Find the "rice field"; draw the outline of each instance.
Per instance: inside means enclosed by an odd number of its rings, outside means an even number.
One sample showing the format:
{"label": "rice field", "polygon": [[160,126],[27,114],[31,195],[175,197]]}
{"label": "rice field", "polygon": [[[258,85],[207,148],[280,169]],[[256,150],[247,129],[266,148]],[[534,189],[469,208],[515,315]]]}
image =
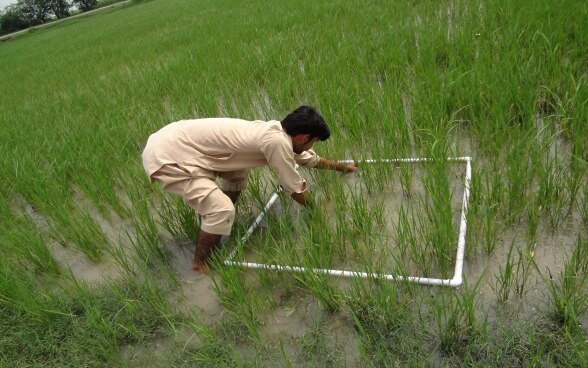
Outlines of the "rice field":
{"label": "rice field", "polygon": [[[309,367],[588,366],[588,148],[588,46],[588,4],[577,1],[396,1],[273,1],[152,0],[55,25],[0,43],[0,366]],[[334,172],[302,169],[316,205],[308,211],[282,195],[247,242],[240,241],[277,186],[271,169],[256,169],[237,205],[237,218],[232,235],[224,240],[211,276],[198,275],[190,269],[199,217],[181,201],[147,182],[139,157],[148,135],[171,122],[188,118],[223,116],[277,121],[302,103],[316,106],[331,127],[331,138],[314,146],[319,155],[334,160],[355,159],[361,169],[357,174],[342,176]],[[451,279],[454,267],[464,184],[464,167],[445,158],[472,156],[463,284],[458,288],[385,281],[377,278],[339,278],[311,272],[290,273],[227,266],[223,261],[232,253],[241,261]],[[422,164],[368,164],[368,159],[433,158]]]}

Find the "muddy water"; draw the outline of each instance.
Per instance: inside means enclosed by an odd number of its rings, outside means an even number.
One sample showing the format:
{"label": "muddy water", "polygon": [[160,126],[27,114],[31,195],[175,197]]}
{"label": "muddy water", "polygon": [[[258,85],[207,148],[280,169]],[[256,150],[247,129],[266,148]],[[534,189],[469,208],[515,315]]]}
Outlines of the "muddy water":
{"label": "muddy water", "polygon": [[212,287],[212,279],[207,275],[201,274],[193,271],[192,268],[195,246],[191,244],[184,244],[180,246],[170,242],[167,247],[172,253],[172,267],[179,275],[181,286],[181,294],[170,296],[170,301],[176,305],[180,311],[187,312],[191,310],[197,310],[203,322],[211,326],[217,318],[222,314],[224,309],[220,303],[218,298]]}
{"label": "muddy water", "polygon": [[[326,268],[354,271],[365,271],[366,262],[389,274],[397,274],[402,270],[413,276],[442,277],[433,270],[425,270],[415,261],[408,244],[401,241],[397,237],[401,211],[407,214],[408,220],[415,225],[426,220],[425,203],[431,203],[430,195],[423,185],[427,170],[418,164],[409,164],[411,181],[408,185],[400,179],[401,174],[398,168],[392,170],[385,182],[378,185],[373,184],[373,173],[361,173],[338,177],[327,177],[327,189],[320,186],[325,183],[325,179],[309,180],[318,208],[327,218],[326,228],[317,230],[329,233],[327,241],[335,249],[333,262]],[[291,230],[284,238],[292,237],[294,244],[305,244],[304,237],[313,232],[307,225],[308,215],[303,208],[295,204],[288,198],[280,198],[272,208],[264,224],[271,227],[279,223],[288,223]],[[447,255],[455,260],[457,248],[457,235],[461,216],[464,186],[465,164],[459,162],[448,166],[451,223],[453,228],[453,238]],[[249,242],[251,252],[247,260],[253,262],[280,264],[284,259],[283,255],[279,255],[274,259],[266,257],[267,245],[262,233],[258,238],[253,237]],[[352,231],[355,235],[346,234],[342,236],[334,229],[361,227],[364,222],[374,222],[371,226]],[[352,213],[356,205],[366,212],[375,214],[372,220]],[[306,252],[305,245],[297,246],[297,255],[294,259],[302,260]],[[331,192],[326,194],[325,190],[342,191],[345,204],[341,204],[341,195],[336,200]],[[425,251],[431,253],[430,247],[423,238],[418,238],[418,249],[429,246]],[[290,246],[275,238],[277,248]],[[287,264],[295,267],[297,261],[290,259]],[[361,233],[370,235],[368,240]],[[265,228],[266,232],[273,230]]]}
{"label": "muddy water", "polygon": [[[480,299],[484,305],[489,306],[489,318],[497,317],[505,313],[515,313],[532,318],[538,316],[548,308],[546,303],[549,299],[546,280],[553,278],[558,279],[576,245],[578,234],[585,231],[581,216],[575,211],[571,217],[563,224],[561,229],[554,233],[547,224],[541,224],[538,236],[536,248],[529,252],[525,242],[525,232],[526,224],[522,222],[512,227],[502,229],[498,247],[492,254],[488,255],[478,245],[478,251],[467,257],[464,266],[464,277],[472,284],[479,281],[479,293]],[[523,295],[517,295],[513,289],[508,301],[503,304],[497,303],[495,290],[498,276],[506,264],[511,246],[513,247],[511,260],[516,263],[519,259],[517,248],[528,253],[537,265],[537,269],[532,268],[528,277]]]}
{"label": "muddy water", "polygon": [[[466,243],[466,259],[464,265],[463,275],[470,289],[477,284],[478,298],[482,312],[487,312],[491,321],[503,315],[519,315],[523,318],[538,318],[546,312],[548,297],[546,278],[558,278],[575,246],[578,234],[586,231],[580,215],[576,210],[569,219],[554,233],[544,219],[539,228],[536,248],[529,254],[537,265],[539,272],[531,266],[528,277],[524,283],[524,293],[518,296],[513,285],[508,300],[504,303],[498,303],[496,293],[498,276],[506,264],[510,247],[514,246],[510,257],[512,262],[518,262],[517,249],[528,252],[525,240],[526,223],[522,221],[512,226],[498,225],[498,246],[492,254],[486,254],[479,232],[482,230],[470,224],[467,230],[473,234]],[[400,171],[394,170],[382,192],[370,195],[369,206],[383,202],[386,222],[377,230],[382,233],[380,246],[375,248],[375,256],[370,259],[379,262],[382,258],[389,257],[383,268],[391,273],[398,269],[397,262],[400,246],[394,237],[399,221],[399,210],[402,206],[418,215],[422,209],[422,199],[427,197],[427,192],[422,184],[426,170],[415,170],[413,178],[410,197],[400,181]],[[457,234],[459,226],[463,196],[465,165],[454,164],[448,172],[451,197],[452,222],[455,233],[455,250],[457,245]],[[286,216],[291,220],[293,237],[301,236],[299,224],[304,221],[304,210],[299,207],[277,202],[270,212],[269,216]],[[273,260],[266,257],[266,242],[261,241],[264,235],[258,233],[258,238],[252,237],[248,246],[251,250],[247,257],[248,261],[254,262],[280,264],[280,256]],[[336,259],[329,268],[356,271],[365,271],[365,263],[358,260],[357,255],[346,244],[348,259]],[[365,191],[362,174],[330,179],[337,180],[347,193],[354,191]],[[333,214],[337,207],[319,190],[315,186],[317,201],[326,214],[330,214],[329,225],[336,226]],[[423,276],[422,269],[408,258],[401,268],[416,276]],[[298,254],[303,253],[303,249],[299,249]],[[292,261],[291,266],[299,265]],[[298,238],[294,243],[303,241]],[[435,273],[432,277],[441,277]],[[451,278],[454,265],[452,263]]]}

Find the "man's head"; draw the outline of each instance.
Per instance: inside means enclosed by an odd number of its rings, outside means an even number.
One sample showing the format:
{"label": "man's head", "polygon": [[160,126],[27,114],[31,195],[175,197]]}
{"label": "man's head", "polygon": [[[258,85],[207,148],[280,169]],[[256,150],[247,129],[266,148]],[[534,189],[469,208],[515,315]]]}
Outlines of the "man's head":
{"label": "man's head", "polygon": [[287,115],[285,119],[281,122],[283,128],[292,139],[293,147],[293,151],[298,154],[311,148],[314,143],[319,140],[323,141],[329,138],[330,131],[322,116],[312,107],[303,105],[299,107],[291,113]]}

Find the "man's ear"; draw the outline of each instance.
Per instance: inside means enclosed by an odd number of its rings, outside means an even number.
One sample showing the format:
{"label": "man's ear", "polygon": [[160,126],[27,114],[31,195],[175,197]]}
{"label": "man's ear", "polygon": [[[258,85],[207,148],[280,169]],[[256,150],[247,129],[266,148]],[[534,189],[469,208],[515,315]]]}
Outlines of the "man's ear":
{"label": "man's ear", "polygon": [[292,136],[292,140],[297,144],[299,144],[303,145],[309,142],[311,138],[310,135],[311,134],[299,134]]}

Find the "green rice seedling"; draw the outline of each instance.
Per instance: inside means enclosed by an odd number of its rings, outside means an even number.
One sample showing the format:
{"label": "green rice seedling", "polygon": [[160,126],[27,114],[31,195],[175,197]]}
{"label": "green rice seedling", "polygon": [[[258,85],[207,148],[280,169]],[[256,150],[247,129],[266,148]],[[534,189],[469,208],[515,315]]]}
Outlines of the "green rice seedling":
{"label": "green rice seedling", "polygon": [[268,263],[272,263],[276,261],[283,262],[287,264],[293,262],[299,262],[302,255],[299,253],[300,249],[300,240],[298,237],[297,229],[292,229],[292,225],[284,218],[278,223],[278,227],[275,230],[268,234],[268,236],[265,240],[265,244],[259,250],[258,254],[261,254],[261,259]]}
{"label": "green rice seedling", "polygon": [[366,232],[369,233],[371,229],[372,222],[371,219],[371,215],[367,197],[364,193],[359,192],[351,191],[349,197],[350,200],[349,205],[350,220],[354,229],[357,233],[362,234]]}
{"label": "green rice seedling", "polygon": [[[143,288],[140,283],[131,283],[125,282],[99,288],[91,288],[75,281],[66,288],[48,290],[46,282],[42,287],[38,284],[30,289],[36,293],[29,293],[29,308],[34,306],[35,310],[24,308],[0,307],[3,325],[3,343],[0,349],[3,359],[16,365],[25,366],[37,365],[41,361],[44,365],[61,366],[115,365],[120,363],[120,350],[124,345],[147,341],[157,334],[167,334],[163,315],[171,315],[168,307],[164,310],[153,308],[151,302],[154,290]],[[161,292],[157,291],[159,300],[166,300]]]}
{"label": "green rice seedling", "polygon": [[243,193],[246,198],[248,202],[252,202],[253,207],[259,209],[263,209],[268,199],[268,185],[264,181],[262,176],[260,172],[255,170],[250,173],[248,180],[248,185],[247,190]]}
{"label": "green rice seedling", "polygon": [[428,221],[418,217],[417,236],[418,241],[411,250],[411,259],[421,273],[426,277],[430,276],[434,271],[434,264],[435,262],[433,245],[429,243],[425,240],[430,225]]}
{"label": "green rice seedling", "polygon": [[410,198],[413,196],[413,189],[412,187],[414,175],[414,169],[412,166],[407,164],[408,165],[400,165],[399,169],[400,173],[399,178],[400,176],[400,182],[403,193],[405,197]]}
{"label": "green rice seedling", "polygon": [[573,194],[567,191],[566,182],[566,174],[563,173],[564,168],[553,161],[555,160],[549,160],[542,168],[539,180],[539,193],[540,203],[545,209],[552,232],[556,230],[571,212],[567,206],[573,202],[569,197]]}
{"label": "green rice seedling", "polygon": [[483,229],[484,247],[487,254],[493,254],[497,246],[499,241],[498,236],[498,227],[496,221],[496,211],[497,207],[495,206],[493,207],[491,206],[487,208],[488,214],[483,218],[485,219]]}
{"label": "green rice seedling", "polygon": [[393,336],[400,328],[410,315],[411,307],[411,301],[408,295],[401,292],[397,284],[371,278],[365,279],[357,278],[353,280],[353,287],[347,298],[347,303],[354,318],[354,320],[358,321],[363,329],[380,330],[384,334],[388,336]]}
{"label": "green rice seedling", "polygon": [[130,211],[132,215],[130,221],[132,228],[127,231],[127,237],[136,254],[139,268],[147,270],[147,268],[162,264],[167,264],[171,259],[171,254],[168,249],[164,246],[157,224],[152,214],[149,203],[149,199],[138,192],[138,188],[130,187],[126,190],[129,195],[131,203]]}
{"label": "green rice seedling", "polygon": [[[118,263],[152,272],[140,260],[159,265],[166,255],[152,203],[159,204],[158,193],[150,191],[138,157],[149,134],[172,120],[213,116],[278,119],[300,103],[317,104],[334,133],[317,151],[326,157],[383,158],[428,156],[437,140],[437,158],[445,156],[450,145],[477,157],[474,178],[484,171],[479,190],[472,183],[472,204],[480,193],[479,208],[469,208],[467,252],[475,247],[496,253],[505,223],[512,224],[505,235],[533,242],[543,223],[566,225],[567,232],[578,232],[576,207],[588,225],[588,199],[573,163],[566,167],[568,153],[587,160],[588,120],[584,36],[586,5],[579,1],[463,2],[364,2],[360,13],[347,1],[303,1],[272,6],[258,2],[195,2],[154,1],[69,22],[0,44],[0,109],[2,113],[0,135],[0,189],[10,210],[2,211],[0,246],[6,259],[15,264],[6,280],[15,283],[12,299],[35,310],[45,299],[34,298],[39,276],[8,242],[47,235],[31,226],[24,237],[15,240],[6,233],[19,234],[11,201],[21,196],[57,228],[55,238],[73,246],[77,236],[86,238],[86,247],[102,242],[78,222],[79,214],[69,199],[73,192],[88,198],[106,219],[113,210],[129,221],[130,251],[122,253],[124,244],[105,244],[104,252],[122,251]],[[422,335],[422,324],[402,324],[395,337],[383,338],[372,330],[361,335],[367,366],[429,365],[548,366],[587,366],[586,361],[572,356],[584,354],[585,347],[554,331],[524,338],[514,332],[467,345],[464,353],[440,358]],[[348,197],[328,213],[326,225],[336,231],[323,233],[282,219],[274,221],[282,227],[259,231],[235,255],[243,260],[250,248],[286,264],[302,265],[303,245],[299,240],[309,235],[319,245],[329,234],[334,266],[349,259],[375,270],[383,267],[366,250],[383,253],[378,215],[362,229],[353,228]],[[92,313],[105,336],[92,336],[104,350],[105,359],[86,358],[93,339],[79,339],[94,332],[78,318],[28,318],[30,314],[9,315],[1,306],[2,329],[31,339],[27,347],[42,349],[45,336],[60,336],[43,355],[0,355],[0,365],[23,366],[38,364],[61,366],[125,365],[112,333],[113,313]],[[170,366],[246,366],[272,364],[268,353],[241,342],[237,350],[226,340],[207,337],[197,351],[181,351]],[[430,274],[439,272],[429,240],[442,236],[419,206],[406,207],[405,233],[407,261],[400,262],[413,272],[410,242]],[[253,170],[249,190],[242,194],[235,231],[242,233],[256,209],[265,204],[271,185],[254,185],[262,170]],[[360,185],[363,196],[369,190],[368,211],[389,187],[388,176],[373,164]],[[416,172],[402,175],[402,166],[396,173],[405,194],[416,196],[420,188]],[[541,204],[536,203],[537,187],[542,179],[565,187]],[[338,180],[326,172],[315,179],[329,202]],[[131,323],[123,322],[131,341],[150,346],[149,335]],[[552,142],[557,142],[557,156],[544,179],[540,171]],[[330,263],[327,249],[311,249],[314,263]],[[117,198],[126,209],[124,191],[133,192],[128,212],[116,208]],[[513,292],[517,292],[517,254],[513,251]],[[526,325],[515,318],[510,331],[524,331]],[[15,336],[3,334],[2,349],[12,344]],[[120,303],[120,314],[140,310]],[[500,312],[492,333],[502,330]],[[477,262],[469,263],[468,272],[476,272]],[[166,278],[167,265],[155,273]],[[234,323],[247,332],[239,316]],[[60,221],[59,210],[72,220]],[[78,336],[61,333],[82,330]],[[538,96],[547,100],[538,107]],[[524,217],[527,226],[516,225]]]}
{"label": "green rice seedling", "polygon": [[435,263],[442,275],[446,276],[449,270],[453,257],[456,241],[456,232],[453,225],[451,202],[452,194],[450,190],[448,179],[447,168],[444,163],[434,163],[428,170],[429,175],[425,176],[423,183],[425,187],[427,198],[423,198],[422,202],[427,222],[422,224],[421,228],[425,237],[426,242],[432,249],[434,255]]}
{"label": "green rice seedling", "polygon": [[529,252],[533,252],[537,245],[538,231],[540,220],[540,215],[542,211],[542,207],[538,204],[539,200],[532,200],[527,209],[527,223],[526,234],[527,248]]}
{"label": "green rice seedling", "polygon": [[577,331],[581,325],[580,316],[585,312],[588,307],[588,298],[584,290],[586,282],[586,274],[580,275],[573,275],[570,268],[566,268],[561,274],[559,284],[554,280],[549,281],[548,287],[550,299],[552,305],[552,309],[550,316],[553,321],[572,331]]}
{"label": "green rice seedling", "polygon": [[382,165],[362,163],[360,162],[359,164],[361,168],[361,181],[362,189],[365,190],[367,196],[374,196],[380,194],[383,190],[386,184],[382,170]]}
{"label": "green rice seedling", "polygon": [[588,239],[584,238],[582,234],[579,234],[575,249],[570,259],[570,266],[572,269],[573,273],[581,275],[582,274],[588,274]]}
{"label": "green rice seedling", "polygon": [[[256,270],[257,277],[259,281],[259,285],[264,289],[272,289],[277,284],[277,275],[278,273],[274,270],[262,269]],[[275,306],[275,301],[270,298],[265,301],[272,306]]]}
{"label": "green rice seedling", "polygon": [[214,273],[212,274],[213,288],[219,299],[222,304],[232,317],[231,321],[238,326],[244,326],[247,332],[249,337],[255,341],[259,341],[260,336],[258,330],[259,322],[257,317],[259,309],[258,303],[256,298],[250,287],[246,285],[246,281],[243,277],[243,272],[239,268],[221,265],[224,258],[224,252],[219,252],[214,256],[213,265]]}
{"label": "green rice seedling", "polygon": [[369,265],[375,262],[383,261],[382,256],[383,256],[382,251],[385,249],[380,249],[385,241],[386,235],[377,230],[380,229],[384,226],[384,211],[383,202],[376,201],[373,203],[367,203],[367,217],[364,218],[363,229],[357,230],[357,239],[361,240],[358,247],[353,248],[356,254],[362,263]]}
{"label": "green rice seedling", "polygon": [[25,222],[18,221],[12,228],[8,228],[4,236],[3,240],[7,246],[6,251],[19,255],[20,259],[29,262],[33,269],[38,272],[48,275],[59,275],[61,272],[59,265],[52,253],[48,248],[45,241],[39,233],[30,228],[30,225]]}
{"label": "green rice seedling", "polygon": [[400,257],[401,259],[406,260],[410,259],[418,265],[424,266],[427,262],[429,252],[419,252],[421,240],[417,221],[421,221],[415,214],[414,208],[408,208],[407,206],[401,205],[398,212],[398,222],[395,227],[394,238],[398,248]]}
{"label": "green rice seedling", "polygon": [[588,229],[588,186],[586,186],[583,191],[582,199],[580,200],[579,201],[578,206],[578,210],[582,219],[585,228]]}
{"label": "green rice seedling", "polygon": [[[170,358],[164,365],[178,367],[222,367],[224,368],[237,367],[243,368],[248,367],[257,367],[261,366],[260,357],[256,356],[247,360],[240,351],[223,339],[219,339],[209,328],[204,334],[205,337],[199,345],[197,349],[188,349],[184,348],[176,354],[173,354]],[[199,334],[202,329],[198,329]]]}
{"label": "green rice seedling", "polygon": [[176,242],[183,242],[196,239],[197,234],[200,227],[200,218],[194,210],[185,204],[182,198],[178,196],[171,196],[163,195],[162,197],[161,210],[161,216],[160,216],[162,225],[172,236]]}
{"label": "green rice seedling", "polygon": [[[137,260],[140,256],[135,252],[131,252],[128,245],[125,241],[124,237],[121,236],[120,241],[116,244],[112,244],[107,250],[108,254],[111,255],[114,260],[119,267],[119,270],[121,270],[124,278],[128,278],[132,279],[137,276],[137,273],[139,270],[137,266],[142,263]],[[136,250],[136,247],[130,249]]]}
{"label": "green rice seedling", "polygon": [[[120,151],[120,146],[116,146],[112,138],[107,136],[113,132],[100,131],[96,134],[81,135],[77,137],[80,144],[91,146],[96,141],[100,141],[105,144],[104,151],[96,151],[92,154],[81,153],[79,160],[83,163],[75,180],[75,188],[78,189],[83,197],[88,199],[104,218],[110,221],[112,209],[122,217],[128,214],[126,209],[117,195],[115,184],[113,180],[115,176],[115,168],[123,166],[119,163],[115,162],[118,158],[112,158],[111,152]],[[104,162],[110,162],[112,165],[104,165]],[[127,140],[123,145],[129,145]]]}
{"label": "green rice seedling", "polygon": [[550,274],[548,278],[541,274],[537,265],[536,268],[543,277],[547,285],[549,299],[551,306],[549,315],[553,321],[571,332],[578,332],[581,324],[580,318],[588,309],[588,295],[585,291],[586,285],[588,281],[588,273],[585,272],[588,267],[587,253],[588,243],[585,239],[579,237],[574,251],[571,257],[565,264],[557,280]]}
{"label": "green rice seedling", "polygon": [[[325,309],[331,312],[337,311],[341,308],[343,300],[343,295],[340,290],[332,284],[330,277],[326,274],[321,272],[314,272],[310,270],[306,270],[302,272],[294,274],[293,277],[307,290],[314,296]],[[309,269],[313,266],[307,263],[302,265],[308,269]]]}
{"label": "green rice seedling", "polygon": [[470,187],[470,195],[466,217],[468,230],[466,236],[466,257],[470,257],[476,254],[481,250],[485,250],[487,244],[484,235],[492,235],[496,236],[496,232],[487,232],[487,225],[493,226],[495,222],[490,222],[487,215],[488,207],[488,201],[490,182],[488,165],[481,165],[478,167],[474,166],[475,175],[471,176]]}
{"label": "green rice seedling", "polygon": [[498,274],[495,274],[495,283],[491,286],[496,296],[499,303],[505,303],[508,299],[510,295],[512,289],[515,282],[514,276],[515,270],[515,262],[513,258],[512,252],[514,247],[514,242],[512,242],[510,246],[506,261],[504,268],[500,264]]}
{"label": "green rice seedling", "polygon": [[415,337],[409,326],[414,319],[416,310],[414,302],[409,293],[401,291],[403,284],[392,283],[374,278],[362,279],[353,279],[353,285],[346,298],[353,323],[360,336],[360,351],[364,360],[376,366],[388,366],[412,354],[405,350],[405,345],[413,345],[405,337],[406,330],[414,339]]}
{"label": "green rice seedling", "polygon": [[[362,183],[365,191],[367,191],[367,195],[371,197],[376,197],[392,190],[393,181],[391,181],[394,167],[389,163],[375,163],[373,164],[363,164],[362,169]],[[378,154],[374,157],[386,157],[384,153],[378,153],[378,149],[375,154]],[[369,166],[368,175],[363,175],[363,169]]]}
{"label": "green rice seedling", "polygon": [[505,215],[508,223],[513,224],[518,220],[525,205],[524,199],[526,198],[527,191],[533,179],[532,169],[529,163],[529,157],[534,155],[530,151],[529,137],[522,133],[515,138],[511,149],[507,152],[505,161],[506,167],[507,182]]}
{"label": "green rice seedling", "polygon": [[[8,252],[0,260],[0,317],[0,323],[10,323],[5,314],[10,313],[17,317],[22,313],[34,316],[40,314],[45,307],[44,302],[36,293],[41,285],[36,278],[35,274],[31,273],[19,258],[14,254]],[[8,327],[8,325],[4,325],[3,328]]]}
{"label": "green rice seedling", "polygon": [[322,230],[309,229],[308,233],[306,235],[305,239],[302,240],[302,250],[301,259],[304,264],[310,267],[319,268],[331,268],[334,260],[334,250],[332,244],[329,239]]}
{"label": "green rice seedling", "polygon": [[310,328],[300,338],[300,348],[303,356],[306,361],[310,360],[317,354],[322,354],[326,353],[327,348],[326,343],[325,333],[321,330],[322,318],[322,312],[319,310],[317,313],[316,320]]}
{"label": "green rice seedling", "polygon": [[436,336],[438,339],[441,350],[446,353],[457,353],[470,343],[487,334],[487,318],[480,320],[476,313],[479,307],[480,302],[476,295],[481,278],[475,285],[471,287],[465,282],[462,290],[458,291],[442,289],[439,292],[438,296],[433,303],[433,313],[435,322]]}
{"label": "green rice seedling", "polygon": [[290,368],[292,367],[292,363],[285,350],[284,345],[282,340],[280,340],[280,345],[279,343],[280,351],[280,356],[283,362],[283,364],[286,368]]}
{"label": "green rice seedling", "polygon": [[514,270],[513,281],[514,290],[517,295],[522,296],[527,292],[527,284],[530,274],[530,273],[533,268],[535,261],[533,257],[533,250],[529,250],[528,248],[524,250],[517,247],[518,258],[516,264],[516,266]]}
{"label": "green rice seedling", "polygon": [[335,251],[340,259],[346,259],[348,255],[347,246],[349,240],[355,237],[353,229],[349,224],[350,223],[347,212],[348,206],[347,202],[348,200],[346,195],[341,186],[341,190],[336,191],[333,209],[331,213],[334,217],[334,223],[333,227],[334,235],[334,243]]}
{"label": "green rice seedling", "polygon": [[[399,253],[399,258],[404,261],[408,261],[408,249],[414,249],[416,246],[417,240],[412,226],[409,225],[409,221],[407,211],[404,206],[401,205],[398,212],[398,222],[394,226],[394,239]],[[414,219],[413,222],[414,225]]]}
{"label": "green rice seedling", "polygon": [[58,211],[52,215],[53,222],[51,228],[51,234],[65,246],[72,244],[83,253],[89,257],[93,262],[98,262],[101,258],[109,242],[101,228],[90,214],[81,209],[77,211],[79,218],[73,219],[69,213]]}
{"label": "green rice seedling", "polygon": [[499,164],[497,160],[492,162],[492,169],[486,177],[485,187],[485,191],[483,191],[487,193],[486,201],[488,206],[500,207],[504,205],[507,187],[506,189],[502,175],[502,171],[499,167]]}
{"label": "green rice seedling", "polygon": [[570,164],[567,173],[565,182],[566,192],[569,200],[567,206],[568,210],[565,216],[565,219],[569,217],[574,209],[576,203],[579,195],[580,190],[582,187],[582,183],[586,169],[582,164],[583,162],[575,156],[570,157]]}

